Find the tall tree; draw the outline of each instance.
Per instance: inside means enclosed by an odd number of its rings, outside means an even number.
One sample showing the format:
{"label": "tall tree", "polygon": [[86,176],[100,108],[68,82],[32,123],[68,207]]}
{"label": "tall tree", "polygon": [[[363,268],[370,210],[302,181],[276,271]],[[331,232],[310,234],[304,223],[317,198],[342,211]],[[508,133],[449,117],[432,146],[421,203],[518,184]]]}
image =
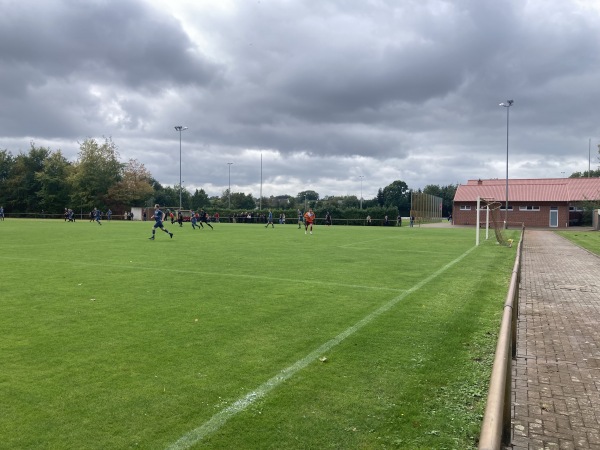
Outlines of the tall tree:
{"label": "tall tree", "polygon": [[385,199],[384,195],[383,190],[382,188],[379,188],[378,191],[376,198],[377,202],[378,205],[382,207],[383,207],[385,203]]}
{"label": "tall tree", "polygon": [[50,153],[50,149],[43,147],[36,147],[32,141],[30,150],[28,154],[19,154],[14,160],[13,166],[6,184],[11,197],[8,199],[8,204],[14,211],[31,212],[41,212],[40,199],[37,194],[41,188],[41,184],[35,177],[36,172],[42,171],[45,161]]}
{"label": "tall tree", "polygon": [[106,199],[107,204],[112,208],[116,208],[132,206],[144,206],[152,195],[154,191],[150,183],[152,178],[150,173],[143,164],[134,159],[130,159],[126,166],[123,169],[121,180],[118,181],[109,188]]}
{"label": "tall tree", "polygon": [[119,162],[116,144],[109,138],[105,138],[104,144],[99,144],[95,139],[89,138],[80,144],[80,149],[72,178],[74,190],[72,199],[75,206],[90,209],[97,207],[102,209],[106,208],[106,199],[109,189],[116,183],[121,180],[123,164]]}
{"label": "tall tree", "polygon": [[37,194],[40,202],[40,206],[48,213],[53,214],[59,214],[63,212],[65,207],[70,207],[69,201],[71,192],[70,177],[72,169],[72,165],[62,154],[60,150],[53,153],[44,161],[42,170],[35,173],[36,180],[40,183],[40,188]]}
{"label": "tall tree", "polygon": [[397,207],[401,214],[407,214],[410,209],[410,191],[406,183],[400,180],[396,180],[384,188],[382,193],[383,195],[383,206],[388,207]]}
{"label": "tall tree", "polygon": [[310,201],[318,201],[319,199],[319,194],[316,192],[311,190],[307,190],[305,191],[300,192],[296,195],[296,199],[299,203],[303,203],[305,200]]}
{"label": "tall tree", "polygon": [[204,190],[200,189],[199,191],[197,188],[191,198],[191,209],[196,210],[202,208],[206,208],[210,206],[210,200],[208,196]]}
{"label": "tall tree", "polygon": [[5,207],[8,205],[8,201],[11,196],[9,191],[8,184],[8,180],[14,166],[14,158],[10,152],[6,150],[1,150],[0,153],[0,205]]}
{"label": "tall tree", "polygon": [[253,194],[237,193],[231,193],[231,208],[234,209],[252,210],[256,208],[256,202],[252,195]]}
{"label": "tall tree", "polygon": [[159,183],[155,180],[152,180],[152,185],[154,189],[153,199],[149,200],[149,207],[157,203],[161,205],[161,207],[174,207],[172,208],[178,207],[179,203],[179,190],[173,187],[168,186],[164,187]]}

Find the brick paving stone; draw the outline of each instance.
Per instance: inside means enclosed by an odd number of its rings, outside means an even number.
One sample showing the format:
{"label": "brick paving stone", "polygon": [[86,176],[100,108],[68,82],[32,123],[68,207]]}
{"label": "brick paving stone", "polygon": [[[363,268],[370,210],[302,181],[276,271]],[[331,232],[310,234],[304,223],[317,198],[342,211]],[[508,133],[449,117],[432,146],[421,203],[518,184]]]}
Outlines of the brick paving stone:
{"label": "brick paving stone", "polygon": [[517,353],[512,370],[512,438],[509,447],[514,450],[551,449],[563,450],[600,449],[600,258],[584,250],[551,231],[528,229],[525,233],[522,260],[522,273],[519,289],[519,316],[517,326]]}

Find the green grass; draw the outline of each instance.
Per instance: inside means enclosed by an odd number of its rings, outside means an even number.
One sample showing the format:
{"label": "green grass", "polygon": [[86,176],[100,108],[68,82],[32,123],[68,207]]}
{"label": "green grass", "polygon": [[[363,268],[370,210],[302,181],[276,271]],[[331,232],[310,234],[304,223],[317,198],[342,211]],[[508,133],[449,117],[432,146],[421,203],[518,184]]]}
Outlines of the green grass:
{"label": "green grass", "polygon": [[215,230],[168,225],[175,238],[158,231],[155,241],[149,241],[151,222],[71,223],[48,220],[8,220],[0,223],[2,285],[0,324],[0,448],[77,449],[137,448],[164,449],[204,424],[287,369],[302,366],[222,423],[210,428],[191,448],[302,449],[474,448],[478,436],[497,333],[516,250],[485,242],[474,250],[474,229],[317,226],[311,237],[293,225],[269,227],[245,224],[215,224]]}
{"label": "green grass", "polygon": [[596,231],[588,231],[590,230],[583,231],[579,230],[575,231],[570,230],[568,231],[562,231],[556,232],[574,243],[584,248],[597,255],[600,255],[600,232]]}

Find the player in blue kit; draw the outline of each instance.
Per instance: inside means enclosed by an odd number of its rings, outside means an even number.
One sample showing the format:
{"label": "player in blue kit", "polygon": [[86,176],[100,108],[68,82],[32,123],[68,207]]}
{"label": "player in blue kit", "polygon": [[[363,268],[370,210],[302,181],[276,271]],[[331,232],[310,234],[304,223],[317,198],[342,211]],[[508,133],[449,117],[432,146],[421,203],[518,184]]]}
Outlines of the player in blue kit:
{"label": "player in blue kit", "polygon": [[102,225],[101,221],[100,223],[102,213],[101,212],[101,211],[96,208],[94,208],[93,213],[93,219],[100,225]]}
{"label": "player in blue kit", "polygon": [[159,204],[156,204],[155,207],[154,215],[155,223],[152,230],[152,235],[149,239],[154,241],[155,237],[156,228],[160,228],[163,231],[170,235],[171,239],[173,237],[173,233],[171,233],[164,227],[163,222],[164,214],[160,209]]}

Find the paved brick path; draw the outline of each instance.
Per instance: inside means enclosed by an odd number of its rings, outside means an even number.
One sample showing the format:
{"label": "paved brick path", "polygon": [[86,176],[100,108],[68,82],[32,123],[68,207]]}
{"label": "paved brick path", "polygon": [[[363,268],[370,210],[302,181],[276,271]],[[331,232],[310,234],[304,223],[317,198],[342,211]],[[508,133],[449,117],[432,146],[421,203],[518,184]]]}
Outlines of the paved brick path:
{"label": "paved brick path", "polygon": [[524,241],[520,290],[517,348],[517,360],[513,362],[512,429],[512,449],[600,449],[600,258],[589,253],[551,231],[526,230]]}

